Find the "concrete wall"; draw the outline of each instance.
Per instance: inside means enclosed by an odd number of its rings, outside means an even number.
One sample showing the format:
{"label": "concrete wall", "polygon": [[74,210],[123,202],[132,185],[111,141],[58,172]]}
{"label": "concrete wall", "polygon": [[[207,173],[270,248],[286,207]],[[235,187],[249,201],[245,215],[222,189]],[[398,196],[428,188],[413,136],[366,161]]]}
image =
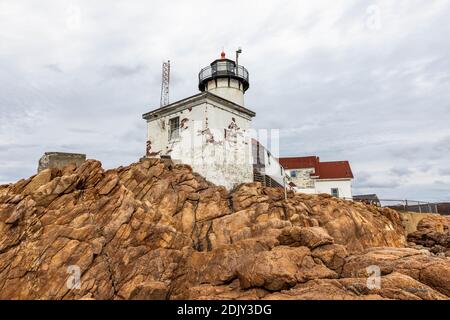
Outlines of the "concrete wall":
{"label": "concrete wall", "polygon": [[352,187],[351,180],[349,179],[347,180],[317,180],[315,181],[315,185],[316,193],[324,193],[331,194],[331,189],[334,188],[338,188],[339,192],[339,198],[343,198],[352,199]]}
{"label": "concrete wall", "polygon": [[86,161],[86,155],[84,154],[67,153],[55,152],[47,152],[39,159],[38,172],[39,172],[45,169],[52,168],[56,168],[61,169],[70,164],[76,164],[74,165],[79,166]]}
{"label": "concrete wall", "polygon": [[[232,189],[237,184],[253,181],[253,160],[251,150],[251,140],[249,134],[251,119],[248,115],[236,110],[207,99],[206,101],[193,106],[182,106],[169,115],[153,119],[148,122],[148,141],[147,156],[152,157],[169,156],[176,162],[188,164],[197,172],[215,184],[224,186],[228,189]],[[169,119],[180,116],[180,135],[178,139],[169,140]]]}

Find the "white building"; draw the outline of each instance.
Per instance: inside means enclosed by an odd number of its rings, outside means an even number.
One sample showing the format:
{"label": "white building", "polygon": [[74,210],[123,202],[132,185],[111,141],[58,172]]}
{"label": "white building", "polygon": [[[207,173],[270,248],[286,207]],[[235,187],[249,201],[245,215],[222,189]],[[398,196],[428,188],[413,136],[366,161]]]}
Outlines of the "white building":
{"label": "white building", "polygon": [[275,156],[258,141],[256,139],[252,139],[254,167],[254,180],[262,182],[265,186],[274,187],[283,187],[288,181],[286,171]]}
{"label": "white building", "polygon": [[280,163],[285,169],[290,178],[291,184],[295,191],[303,193],[314,194],[325,193],[339,198],[352,199],[352,184],[353,174],[348,161],[320,162],[319,157],[313,156],[308,157],[302,157],[282,158],[278,159]]}
{"label": "white building", "polygon": [[[244,67],[229,59],[224,58],[226,53],[222,53],[221,58],[214,61],[207,67],[201,70],[199,74],[199,86],[200,93],[149,112],[142,116],[148,123],[147,157],[169,157],[175,162],[187,164],[191,166],[193,170],[215,184],[225,186],[228,190],[241,183],[253,182],[256,175],[254,171],[254,158],[252,154],[251,121],[256,114],[244,106],[244,94],[249,87],[249,73]],[[256,170],[261,170],[255,166]]]}

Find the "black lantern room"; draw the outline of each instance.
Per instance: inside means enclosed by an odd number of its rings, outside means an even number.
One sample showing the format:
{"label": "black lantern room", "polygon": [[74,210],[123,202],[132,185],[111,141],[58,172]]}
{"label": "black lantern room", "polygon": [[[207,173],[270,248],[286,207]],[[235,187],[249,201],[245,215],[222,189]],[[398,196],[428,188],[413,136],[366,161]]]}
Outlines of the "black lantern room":
{"label": "black lantern room", "polygon": [[203,92],[207,89],[207,83],[212,80],[215,80],[221,78],[238,80],[242,84],[243,92],[245,92],[249,87],[249,74],[246,68],[240,65],[236,65],[235,61],[225,58],[225,54],[223,51],[221,54],[221,59],[218,59],[213,62],[209,66],[202,69],[199,74],[199,90]]}

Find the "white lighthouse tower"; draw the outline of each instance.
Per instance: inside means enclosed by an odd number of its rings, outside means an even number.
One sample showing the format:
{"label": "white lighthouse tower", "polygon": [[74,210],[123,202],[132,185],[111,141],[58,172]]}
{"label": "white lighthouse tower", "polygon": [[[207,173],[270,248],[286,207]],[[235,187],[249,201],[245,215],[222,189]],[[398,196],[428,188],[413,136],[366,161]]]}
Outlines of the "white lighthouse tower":
{"label": "white lighthouse tower", "polygon": [[245,67],[237,65],[237,62],[225,58],[225,53],[221,52],[221,58],[214,61],[207,67],[202,69],[199,74],[199,90],[203,92],[208,91],[225,99],[244,107],[244,93],[249,89],[249,74]]}
{"label": "white lighthouse tower", "polygon": [[252,141],[250,136],[251,120],[256,114],[244,106],[244,94],[249,87],[249,73],[244,67],[225,57],[226,53],[222,52],[220,58],[214,61],[207,67],[200,70],[198,87],[201,92],[197,94],[151,111],[143,115],[148,127],[147,157],[169,157],[175,162],[188,164],[197,172],[212,182],[230,189],[239,183],[253,182],[253,168]]}

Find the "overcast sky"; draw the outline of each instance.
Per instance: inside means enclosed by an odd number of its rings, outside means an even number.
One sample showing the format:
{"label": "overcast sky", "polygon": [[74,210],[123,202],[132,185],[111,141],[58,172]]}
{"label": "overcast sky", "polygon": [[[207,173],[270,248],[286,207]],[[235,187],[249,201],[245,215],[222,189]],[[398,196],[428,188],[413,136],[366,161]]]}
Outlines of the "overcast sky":
{"label": "overcast sky", "polygon": [[380,197],[421,200],[450,200],[450,0],[323,1],[196,1],[128,1],[0,0],[0,183],[7,183],[35,174],[38,160],[45,151],[81,152],[101,161],[107,169],[139,160],[145,151],[146,127],[141,115],[159,105],[161,64],[165,58],[172,61],[171,102],[197,93],[197,72],[218,57],[223,47],[232,58],[238,45],[244,49],[239,61],[250,71],[250,88],[246,95],[246,106],[256,112],[254,128],[281,129],[281,156],[298,156],[317,155],[324,161],[349,159],[355,176],[354,193],[377,193]]}

